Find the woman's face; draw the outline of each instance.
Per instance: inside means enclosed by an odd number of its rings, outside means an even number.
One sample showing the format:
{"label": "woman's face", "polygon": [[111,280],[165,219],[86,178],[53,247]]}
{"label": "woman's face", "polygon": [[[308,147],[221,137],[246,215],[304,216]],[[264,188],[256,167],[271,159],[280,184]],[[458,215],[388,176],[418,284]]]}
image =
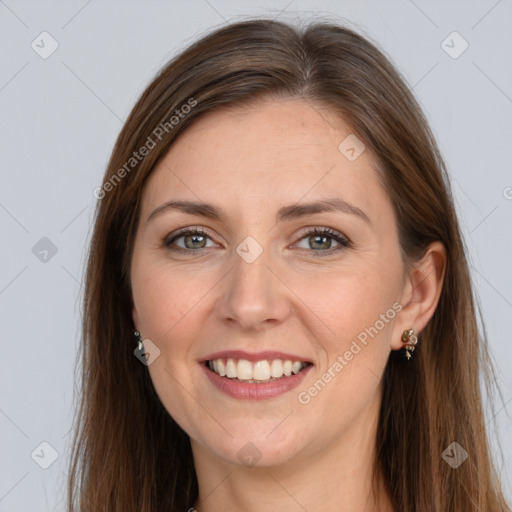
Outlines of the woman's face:
{"label": "woman's face", "polygon": [[[401,331],[408,326],[400,324],[400,303],[406,282],[399,247],[396,222],[390,201],[378,182],[373,159],[354,137],[349,126],[328,110],[297,99],[265,101],[250,109],[218,112],[204,116],[178,139],[148,179],[143,198],[131,269],[134,302],[133,319],[150,353],[155,344],[161,353],[147,366],[157,393],[168,412],[191,437],[194,454],[238,464],[274,465],[292,461],[307,462],[324,450],[326,454],[343,439],[368,444],[367,432],[375,426],[380,402],[380,380],[391,349],[399,347]],[[216,360],[217,373],[228,372],[228,376],[220,376],[207,367],[205,360]],[[300,364],[291,365],[286,360],[309,364],[296,375]],[[187,229],[200,233],[181,233]]]}

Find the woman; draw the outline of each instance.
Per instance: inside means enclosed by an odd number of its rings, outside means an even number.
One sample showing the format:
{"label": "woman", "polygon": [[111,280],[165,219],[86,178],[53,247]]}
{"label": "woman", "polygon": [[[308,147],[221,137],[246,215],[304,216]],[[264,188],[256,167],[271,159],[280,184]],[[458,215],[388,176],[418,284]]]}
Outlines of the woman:
{"label": "woman", "polygon": [[345,27],[316,23],[302,30],[272,20],[254,20],[226,26],[201,39],[170,62],[145,90],[121,131],[102,184],[87,272],[84,306],[83,385],[68,492],[69,510],[175,511],[260,510],[509,512],[492,462],[486,434],[478,376],[490,368],[485,347],[479,339],[468,266],[442,157],[416,101],[393,66],[373,44]]}

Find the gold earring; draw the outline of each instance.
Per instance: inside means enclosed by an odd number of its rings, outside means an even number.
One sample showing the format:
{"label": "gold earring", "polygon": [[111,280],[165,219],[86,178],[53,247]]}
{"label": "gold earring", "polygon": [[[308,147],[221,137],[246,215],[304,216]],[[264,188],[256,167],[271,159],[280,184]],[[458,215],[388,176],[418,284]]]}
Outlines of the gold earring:
{"label": "gold earring", "polygon": [[414,332],[414,329],[411,328],[404,331],[402,335],[401,339],[404,344],[406,359],[410,360],[411,356],[411,352],[413,352],[418,341],[418,339]]}

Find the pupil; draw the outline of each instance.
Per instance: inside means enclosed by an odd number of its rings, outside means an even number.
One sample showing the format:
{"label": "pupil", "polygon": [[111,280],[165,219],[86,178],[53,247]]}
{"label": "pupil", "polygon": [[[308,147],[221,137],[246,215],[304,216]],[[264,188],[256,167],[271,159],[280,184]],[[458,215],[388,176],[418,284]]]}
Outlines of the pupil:
{"label": "pupil", "polygon": [[319,243],[326,245],[322,248],[329,249],[331,244],[326,242],[326,240],[330,237],[316,235],[312,237],[310,238],[310,242],[312,238],[313,240],[313,244],[314,244],[319,240],[324,241]]}
{"label": "pupil", "polygon": [[[200,239],[204,239],[203,235],[190,235],[186,238],[189,240],[192,239],[192,243],[193,245],[197,242],[202,240]],[[196,245],[195,245],[196,247],[198,246]],[[187,243],[186,245],[188,245]]]}

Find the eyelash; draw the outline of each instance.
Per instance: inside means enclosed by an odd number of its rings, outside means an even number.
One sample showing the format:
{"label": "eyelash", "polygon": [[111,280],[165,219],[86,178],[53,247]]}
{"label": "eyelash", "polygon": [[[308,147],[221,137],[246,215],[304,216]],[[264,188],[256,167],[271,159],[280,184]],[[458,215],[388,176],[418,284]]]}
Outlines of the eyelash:
{"label": "eyelash", "polygon": [[[344,249],[352,247],[350,240],[338,232],[330,228],[314,228],[301,234],[299,241],[311,236],[321,236],[333,239],[340,244],[337,247],[325,250],[302,249],[306,251],[312,252],[314,256],[322,257],[330,255]],[[201,228],[184,228],[184,229],[172,234],[165,238],[163,242],[165,247],[172,251],[177,252],[190,254],[193,252],[198,252],[202,249],[206,249],[207,248],[191,249],[184,249],[180,247],[170,247],[178,239],[188,235],[201,235],[213,240],[213,238],[205,231]]]}

